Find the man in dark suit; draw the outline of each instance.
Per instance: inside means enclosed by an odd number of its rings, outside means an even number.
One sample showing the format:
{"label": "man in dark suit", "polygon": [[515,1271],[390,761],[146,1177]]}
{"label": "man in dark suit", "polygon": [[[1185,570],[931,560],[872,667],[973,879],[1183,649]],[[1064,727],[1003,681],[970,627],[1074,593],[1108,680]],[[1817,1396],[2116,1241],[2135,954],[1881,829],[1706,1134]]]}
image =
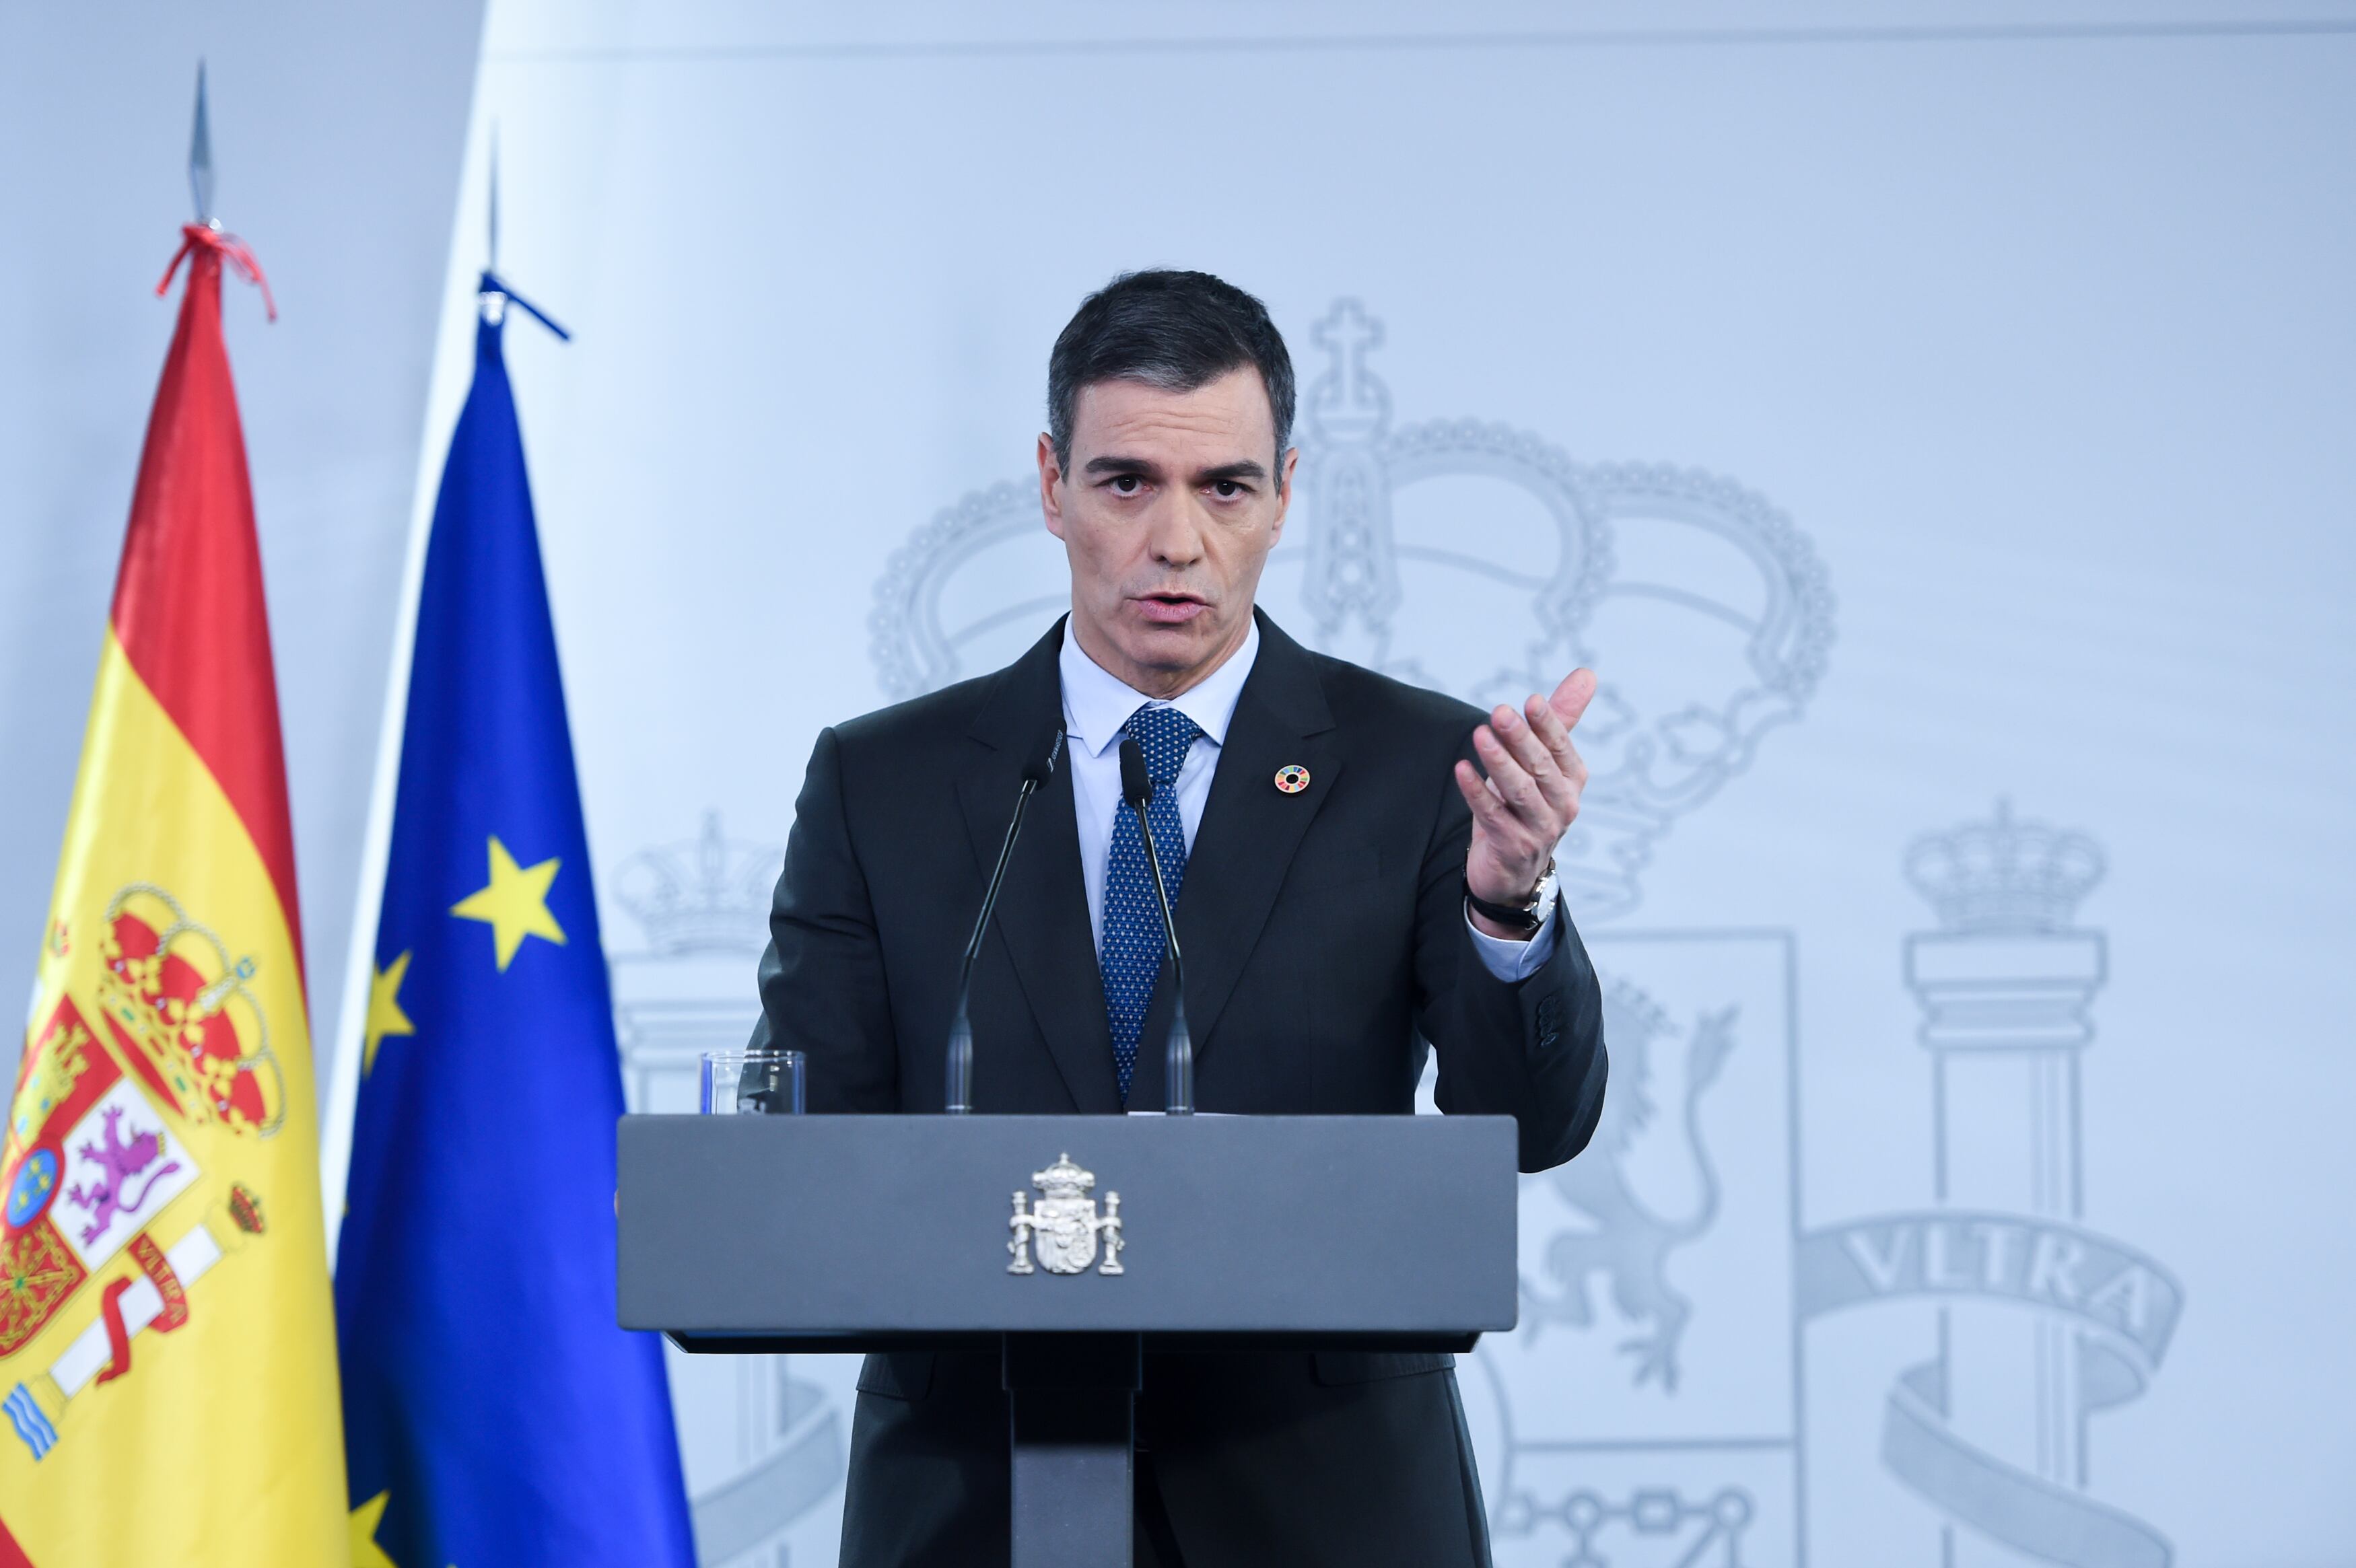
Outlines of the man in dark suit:
{"label": "man in dark suit", "polygon": [[[1522,1169],[1542,1170],[1576,1156],[1597,1124],[1607,1074],[1596,976],[1553,887],[1551,851],[1575,815],[1585,774],[1569,734],[1595,689],[1589,672],[1491,715],[1301,648],[1252,604],[1291,496],[1293,371],[1260,302],[1201,272],[1130,274],[1085,302],[1050,357],[1050,428],[1037,446],[1044,513],[1072,566],[1072,612],[1010,667],[826,731],[814,749],[776,896],[755,1042],[807,1051],[810,1111],[915,1113],[939,1109],[958,958],[1023,769],[1060,724],[1065,757],[1035,805],[971,983],[977,1112],[1113,1114],[1164,1104],[1159,1051],[1173,1008],[1136,813],[1119,803],[1118,745],[1135,739],[1156,784],[1149,812],[1183,946],[1199,1109],[1235,1114],[1410,1114],[1429,1041],[1438,1051],[1440,1109],[1515,1117]],[[1486,1564],[1489,1549],[1450,1357],[1334,1353],[1148,1358],[1139,1411],[1138,1562],[1191,1568],[1270,1564]],[[855,1568],[1004,1563],[1009,1537],[1009,1412],[995,1356],[872,1356],[859,1381],[841,1558]]]}

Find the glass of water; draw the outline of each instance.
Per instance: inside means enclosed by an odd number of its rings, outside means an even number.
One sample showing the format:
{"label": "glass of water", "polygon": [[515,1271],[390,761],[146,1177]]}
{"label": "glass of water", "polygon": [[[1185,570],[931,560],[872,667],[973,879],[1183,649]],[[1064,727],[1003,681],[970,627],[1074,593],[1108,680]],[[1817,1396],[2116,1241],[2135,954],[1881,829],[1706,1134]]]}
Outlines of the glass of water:
{"label": "glass of water", "polygon": [[701,1057],[700,1110],[705,1115],[799,1115],[804,1113],[805,1055],[799,1051],[773,1049],[740,1049],[705,1052]]}

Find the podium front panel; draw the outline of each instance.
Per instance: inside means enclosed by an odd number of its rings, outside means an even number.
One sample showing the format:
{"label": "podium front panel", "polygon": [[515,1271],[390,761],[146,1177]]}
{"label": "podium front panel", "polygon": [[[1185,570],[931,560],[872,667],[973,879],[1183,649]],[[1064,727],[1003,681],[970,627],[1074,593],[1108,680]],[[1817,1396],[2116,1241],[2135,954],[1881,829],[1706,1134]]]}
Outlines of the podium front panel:
{"label": "podium front panel", "polygon": [[1516,1313],[1515,1125],[1505,1117],[1042,1116],[631,1116],[619,1128],[619,1317],[623,1327],[711,1339],[923,1337],[1037,1332],[1099,1332],[1235,1336],[1430,1336],[1511,1328]]}

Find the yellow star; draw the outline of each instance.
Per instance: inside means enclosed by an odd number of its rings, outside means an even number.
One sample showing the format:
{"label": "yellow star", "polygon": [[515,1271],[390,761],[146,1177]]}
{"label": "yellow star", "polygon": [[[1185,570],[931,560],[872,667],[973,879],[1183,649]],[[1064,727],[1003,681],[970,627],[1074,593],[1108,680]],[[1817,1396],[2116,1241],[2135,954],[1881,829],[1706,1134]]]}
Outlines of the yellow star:
{"label": "yellow star", "polygon": [[354,1568],[399,1568],[378,1544],[373,1537],[389,1502],[389,1491],[381,1492],[350,1511],[348,1518],[350,1556]]}
{"label": "yellow star", "polygon": [[545,897],[560,868],[555,858],[520,869],[496,836],[488,839],[489,884],[453,907],[451,913],[493,925],[498,970],[504,972],[526,937],[535,935],[562,946],[566,936],[547,908]]}
{"label": "yellow star", "polygon": [[398,993],[412,955],[405,950],[386,968],[375,973],[371,984],[364,1041],[363,1078],[372,1072],[374,1057],[382,1040],[388,1037],[405,1037],[414,1035],[413,1024],[398,1005]]}

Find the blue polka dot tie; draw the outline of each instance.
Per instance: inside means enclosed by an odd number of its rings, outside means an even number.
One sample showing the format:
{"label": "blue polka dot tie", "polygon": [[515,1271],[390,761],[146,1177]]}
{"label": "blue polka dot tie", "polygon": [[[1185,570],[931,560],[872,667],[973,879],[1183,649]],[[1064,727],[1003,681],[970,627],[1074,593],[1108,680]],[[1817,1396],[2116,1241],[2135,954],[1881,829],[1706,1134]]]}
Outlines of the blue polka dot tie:
{"label": "blue polka dot tie", "polygon": [[[1136,813],[1125,804],[1117,808],[1106,868],[1100,965],[1121,1101],[1127,1104],[1144,1020],[1162,963],[1165,942],[1159,906]],[[1146,705],[1131,715],[1124,730],[1138,743],[1155,788],[1148,812],[1166,887],[1174,914],[1189,856],[1174,785],[1194,740],[1204,732],[1176,708]]]}

